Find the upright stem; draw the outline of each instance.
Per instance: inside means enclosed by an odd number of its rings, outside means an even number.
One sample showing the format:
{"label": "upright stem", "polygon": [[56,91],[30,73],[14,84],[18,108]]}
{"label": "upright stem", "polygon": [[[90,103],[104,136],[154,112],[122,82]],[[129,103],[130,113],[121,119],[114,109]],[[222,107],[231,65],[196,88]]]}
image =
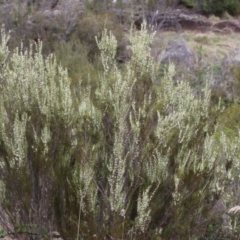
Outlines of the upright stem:
{"label": "upright stem", "polygon": [[79,210],[78,223],[77,237],[77,240],[79,239],[80,223],[81,211],[81,210],[82,196],[81,199],[79,203]]}

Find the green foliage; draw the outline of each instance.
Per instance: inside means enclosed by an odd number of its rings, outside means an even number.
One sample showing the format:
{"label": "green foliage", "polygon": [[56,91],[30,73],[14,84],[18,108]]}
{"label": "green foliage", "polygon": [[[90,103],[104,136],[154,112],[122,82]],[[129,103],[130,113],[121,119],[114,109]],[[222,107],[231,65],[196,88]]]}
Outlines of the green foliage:
{"label": "green foliage", "polygon": [[95,56],[99,54],[99,50],[96,43],[95,37],[105,28],[112,30],[115,36],[117,37],[118,41],[122,38],[122,30],[119,24],[116,23],[113,16],[106,14],[100,14],[98,15],[90,13],[87,13],[80,21],[71,37],[72,40],[79,40],[88,47],[89,50],[88,55],[90,60],[94,60]]}
{"label": "green foliage", "polygon": [[0,229],[0,236],[1,238],[5,236],[6,233],[5,232],[3,229]]}
{"label": "green foliage", "polygon": [[[79,81],[70,81],[68,71],[50,54],[45,60],[41,53],[42,45],[31,45],[29,52],[18,48],[7,61],[3,61],[0,73],[0,153],[1,181],[3,185],[0,202],[4,212],[0,212],[0,221],[10,221],[17,231],[18,226],[34,226],[34,230],[44,229],[44,233],[54,229],[60,229],[63,238],[132,239],[175,239],[198,238],[204,235],[213,217],[211,210],[215,203],[225,192],[230,183],[232,170],[236,167],[239,155],[239,135],[230,140],[222,133],[217,141],[210,123],[210,93],[208,81],[200,95],[196,97],[187,81],[174,82],[175,68],[171,63],[166,69],[163,76],[159,79],[160,66],[150,57],[150,47],[155,33],[148,32],[144,23],[140,32],[131,30],[130,39],[132,47],[132,57],[129,63],[119,69],[115,59],[118,43],[114,35],[106,30],[102,30],[102,35],[96,38],[96,44],[100,51],[102,67],[98,74],[91,74],[92,68],[79,58],[79,64],[84,64],[89,72],[88,79],[81,66],[79,73]],[[58,58],[63,64],[75,73],[77,57],[71,62],[70,57],[64,62],[62,48],[57,52]],[[5,59],[8,52],[6,44],[7,35],[3,31],[0,49],[1,59]],[[226,169],[226,159],[232,159],[232,165]],[[70,49],[77,41],[62,46]],[[74,74],[70,72],[71,78],[77,78]]]}
{"label": "green foliage", "polygon": [[209,14],[221,15],[225,12],[227,12],[231,14],[232,15],[236,15],[240,13],[240,1],[238,0],[213,0],[209,1],[205,0],[203,1],[201,1],[200,6],[202,7],[203,11]]}
{"label": "green foliage", "polygon": [[181,2],[187,7],[191,8],[196,7],[196,0],[182,0]]}
{"label": "green foliage", "polygon": [[238,15],[240,12],[240,1],[238,0],[199,0],[201,1],[195,0],[182,0],[181,2],[187,6],[188,7],[194,8],[202,11],[207,14],[214,14],[218,16],[222,16],[225,12],[227,12],[232,15]]}
{"label": "green foliage", "polygon": [[194,41],[200,44],[206,45],[210,44],[209,38],[206,36],[196,36],[194,39]]}
{"label": "green foliage", "polygon": [[71,83],[72,87],[77,87],[81,80],[83,85],[89,84],[89,80],[92,87],[96,86],[99,73],[102,69],[102,66],[99,59],[95,57],[95,61],[92,63],[89,62],[88,56],[89,52],[89,48],[78,40],[70,40],[67,42],[54,43],[54,52],[58,63],[68,70],[69,80]]}
{"label": "green foliage", "polygon": [[219,121],[218,128],[222,130],[223,130],[226,135],[230,138],[236,137],[240,128],[240,105],[236,103],[232,103],[218,118],[218,123]]}
{"label": "green foliage", "polygon": [[106,12],[106,11],[111,5],[111,0],[87,0],[84,2],[85,8],[86,10],[92,12],[96,14],[101,14],[105,12]]}
{"label": "green foliage", "polygon": [[233,76],[233,81],[231,82],[229,87],[230,87],[234,95],[235,99],[235,100],[239,101],[240,89],[240,73],[239,64],[233,64],[230,68],[231,75]]}

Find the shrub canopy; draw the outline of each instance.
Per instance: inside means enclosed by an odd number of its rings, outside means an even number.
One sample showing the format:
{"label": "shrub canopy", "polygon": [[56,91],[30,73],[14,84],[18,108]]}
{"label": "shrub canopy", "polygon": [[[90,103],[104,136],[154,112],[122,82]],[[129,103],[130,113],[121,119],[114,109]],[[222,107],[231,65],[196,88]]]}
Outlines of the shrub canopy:
{"label": "shrub canopy", "polygon": [[176,82],[174,78],[175,70],[174,65],[170,64],[162,75],[158,65],[150,56],[150,47],[155,33],[150,33],[144,25],[141,31],[131,31],[130,38],[132,49],[132,57],[130,62],[120,69],[115,62],[117,42],[114,36],[105,29],[96,41],[101,53],[103,71],[98,73],[97,86],[91,88],[91,83],[72,87],[67,70],[58,65],[53,54],[44,59],[41,53],[41,44],[32,46],[30,50],[17,49],[10,54],[7,47],[8,35],[1,31],[0,57],[1,61],[0,80],[0,159],[1,203],[0,221],[6,230],[27,232],[29,236],[33,233],[42,236],[54,229],[58,229],[64,238],[91,238],[95,236],[99,239],[109,238],[138,239],[183,239],[187,236],[196,237],[204,236],[209,222],[215,217],[211,209],[224,193],[232,177],[231,172],[236,166],[239,155],[239,136],[235,137],[229,142],[223,133],[217,139],[210,124],[210,92],[208,83],[200,96],[195,96],[187,81]]}

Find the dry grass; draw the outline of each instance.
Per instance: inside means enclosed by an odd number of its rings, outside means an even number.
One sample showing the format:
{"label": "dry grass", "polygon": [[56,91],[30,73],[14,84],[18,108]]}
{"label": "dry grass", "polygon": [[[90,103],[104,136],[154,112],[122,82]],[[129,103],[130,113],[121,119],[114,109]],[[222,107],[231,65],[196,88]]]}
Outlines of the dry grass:
{"label": "dry grass", "polygon": [[196,52],[196,50],[201,48],[202,54],[205,59],[210,62],[222,60],[228,56],[240,45],[239,40],[239,33],[233,33],[224,35],[219,33],[209,32],[204,33],[192,31],[185,31],[181,33],[177,33],[172,31],[166,31],[164,32],[160,32],[156,34],[155,39],[153,45],[153,55],[155,55],[157,51],[161,51],[168,42],[172,40],[181,36],[186,40],[187,44],[190,48]]}

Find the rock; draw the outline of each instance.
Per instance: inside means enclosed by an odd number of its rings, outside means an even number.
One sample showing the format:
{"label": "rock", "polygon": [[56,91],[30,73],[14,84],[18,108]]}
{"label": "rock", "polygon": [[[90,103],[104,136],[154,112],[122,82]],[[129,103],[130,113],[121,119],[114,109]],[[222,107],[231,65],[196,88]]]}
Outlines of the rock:
{"label": "rock", "polygon": [[230,54],[229,54],[228,58],[226,60],[226,64],[229,65],[240,65],[240,45]]}
{"label": "rock", "polygon": [[240,21],[235,19],[233,20],[227,20],[221,21],[217,23],[215,23],[212,27],[213,31],[219,30],[230,29],[234,32],[240,32]]}
{"label": "rock", "polygon": [[59,232],[55,231],[54,231],[50,233],[50,239],[53,240],[63,240],[61,237]]}
{"label": "rock", "polygon": [[221,34],[225,35],[229,35],[233,33],[234,31],[230,28],[227,27],[222,29],[214,28],[213,27],[212,32]]}
{"label": "rock", "polygon": [[190,14],[180,13],[179,16],[179,24],[180,24],[182,29],[189,30],[196,30],[205,32],[206,31],[210,30],[212,23],[203,16],[196,14]]}
{"label": "rock", "polygon": [[171,29],[169,30],[193,30],[204,31],[202,32],[208,31],[211,29],[212,23],[205,17],[201,15],[197,14],[190,13],[181,9],[176,9],[169,12],[151,13],[150,14],[148,18],[149,19],[148,21],[150,25],[157,26],[155,27],[159,30]]}
{"label": "rock", "polygon": [[54,238],[59,238],[60,237],[60,233],[56,231],[54,231],[50,233],[50,236]]}
{"label": "rock", "polygon": [[158,61],[162,61],[163,63],[167,63],[172,62],[177,65],[184,66],[188,66],[186,67],[192,66],[192,65],[194,62],[194,55],[192,50],[187,46],[186,42],[183,38],[179,38],[170,42],[169,43],[164,52],[160,53],[157,58]]}

